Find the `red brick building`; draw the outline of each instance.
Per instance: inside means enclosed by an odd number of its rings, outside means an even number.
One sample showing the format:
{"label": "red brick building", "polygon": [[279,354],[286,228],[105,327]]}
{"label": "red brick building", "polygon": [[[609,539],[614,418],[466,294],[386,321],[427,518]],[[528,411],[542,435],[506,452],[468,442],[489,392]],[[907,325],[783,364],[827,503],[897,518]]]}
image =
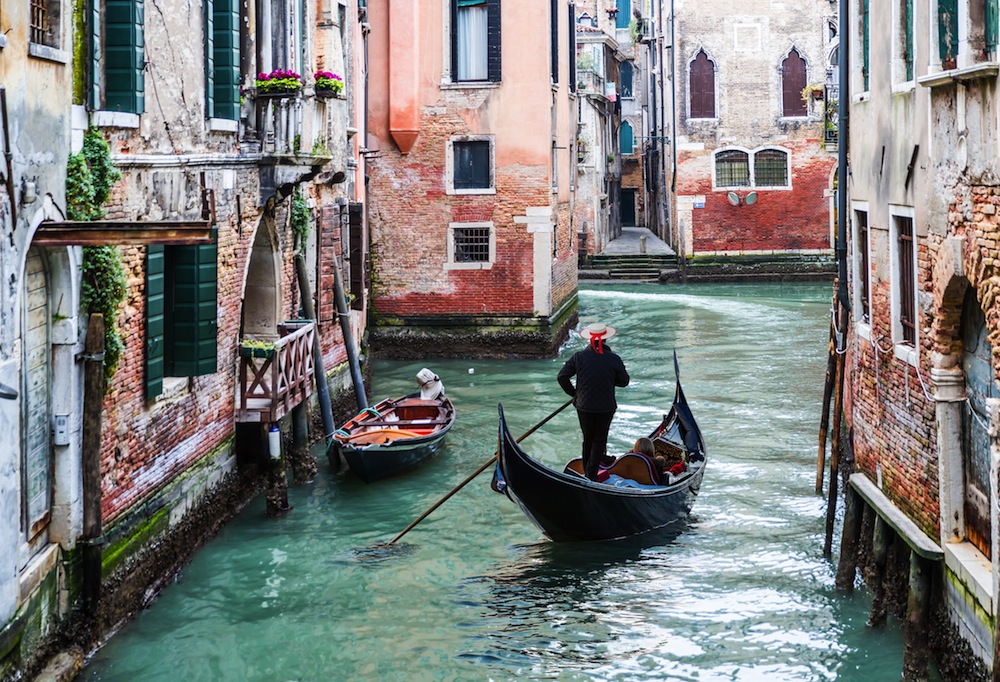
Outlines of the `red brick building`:
{"label": "red brick building", "polygon": [[576,232],[572,218],[575,184],[575,27],[573,3],[552,1],[541,14],[534,5],[494,1],[441,3],[424,0],[392,1],[369,2],[370,44],[369,136],[368,145],[372,271],[372,346],[393,356],[464,355],[543,355],[553,353],[576,318]]}

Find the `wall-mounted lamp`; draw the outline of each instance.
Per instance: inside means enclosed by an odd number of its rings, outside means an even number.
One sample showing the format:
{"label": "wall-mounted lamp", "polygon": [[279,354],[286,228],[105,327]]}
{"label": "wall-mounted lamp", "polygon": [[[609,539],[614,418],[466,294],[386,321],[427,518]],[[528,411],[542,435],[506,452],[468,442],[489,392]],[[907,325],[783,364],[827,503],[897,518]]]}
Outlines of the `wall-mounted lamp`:
{"label": "wall-mounted lamp", "polygon": [[747,194],[745,200],[745,204],[749,206],[754,204],[757,200],[758,196],[756,192],[751,192]]}
{"label": "wall-mounted lamp", "polygon": [[727,201],[733,206],[738,206],[744,203],[748,206],[755,204],[758,198],[757,192],[749,192],[744,199],[734,192],[727,192]]}
{"label": "wall-mounted lamp", "polygon": [[741,203],[741,198],[734,192],[729,192],[727,195],[727,199],[729,203],[733,206],[739,206]]}
{"label": "wall-mounted lamp", "polygon": [[22,198],[22,204],[32,204],[37,198],[36,184],[33,182],[26,182],[23,189]]}
{"label": "wall-mounted lamp", "polygon": [[15,389],[3,383],[0,383],[0,399],[14,400],[18,398],[18,391]]}

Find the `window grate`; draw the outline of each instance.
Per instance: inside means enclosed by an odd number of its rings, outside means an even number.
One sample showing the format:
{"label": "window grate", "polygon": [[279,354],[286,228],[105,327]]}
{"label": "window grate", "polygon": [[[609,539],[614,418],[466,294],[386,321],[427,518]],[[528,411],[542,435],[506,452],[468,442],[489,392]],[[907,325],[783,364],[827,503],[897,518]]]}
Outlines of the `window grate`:
{"label": "window grate", "polygon": [[47,40],[48,26],[47,8],[45,0],[31,0],[30,7],[30,41],[39,44],[46,44]]}
{"label": "window grate", "polygon": [[737,150],[720,151],[716,156],[716,184],[720,187],[750,186],[748,153]]}
{"label": "window grate", "polygon": [[916,346],[915,298],[914,291],[914,254],[913,223],[911,217],[895,217],[897,226],[899,281],[900,310],[899,321],[903,331],[903,343]]}
{"label": "window grate", "polygon": [[461,263],[476,262],[489,262],[490,230],[487,226],[479,228],[455,228],[453,233],[455,250],[454,257],[455,262]]}
{"label": "window grate", "polygon": [[779,150],[762,150],[754,153],[754,165],[755,187],[784,187],[788,185],[787,172],[787,153]]}

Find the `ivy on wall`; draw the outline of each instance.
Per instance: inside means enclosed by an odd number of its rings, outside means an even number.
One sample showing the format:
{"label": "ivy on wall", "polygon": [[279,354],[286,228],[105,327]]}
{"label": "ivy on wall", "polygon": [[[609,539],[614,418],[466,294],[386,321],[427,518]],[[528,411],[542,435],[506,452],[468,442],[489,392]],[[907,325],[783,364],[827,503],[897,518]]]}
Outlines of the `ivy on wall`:
{"label": "ivy on wall", "polygon": [[296,240],[297,240],[299,252],[304,252],[306,244],[310,231],[310,214],[308,205],[301,191],[300,187],[296,186],[293,192],[291,206],[291,227]]}
{"label": "ivy on wall", "polygon": [[[118,246],[96,246],[83,248],[81,296],[83,308],[88,314],[101,313],[105,322],[105,358],[103,363],[106,385],[110,386],[124,349],[117,327],[118,312],[127,292],[126,276]],[[105,214],[103,207],[109,197],[111,189],[122,177],[112,164],[109,145],[99,130],[92,127],[85,132],[82,151],[68,158],[66,187],[67,203],[67,215],[70,220],[89,221],[102,219]]]}

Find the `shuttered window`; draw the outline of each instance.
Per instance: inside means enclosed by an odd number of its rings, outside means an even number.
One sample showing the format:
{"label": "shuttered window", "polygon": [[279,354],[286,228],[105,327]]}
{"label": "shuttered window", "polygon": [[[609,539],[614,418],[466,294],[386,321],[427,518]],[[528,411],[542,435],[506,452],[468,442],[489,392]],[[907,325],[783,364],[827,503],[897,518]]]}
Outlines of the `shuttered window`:
{"label": "shuttered window", "polygon": [[490,142],[482,140],[473,141],[453,142],[454,160],[454,189],[486,189],[492,187],[490,153]]}
{"label": "shuttered window", "polygon": [[948,69],[955,68],[958,51],[958,15],[957,0],[938,0],[938,41],[939,57],[943,68]]}
{"label": "shuttered window", "polygon": [[205,34],[206,116],[235,120],[239,119],[239,61],[240,57],[239,28],[239,11],[235,0],[206,0],[205,11]]}
{"label": "shuttered window", "polygon": [[623,61],[620,66],[620,82],[621,96],[624,98],[629,99],[633,98],[633,70],[632,63],[628,61]]}
{"label": "shuttered window", "polygon": [[632,154],[634,150],[634,142],[632,126],[627,122],[623,122],[620,129],[620,154]]}
{"label": "shuttered window", "polygon": [[790,53],[783,61],[781,66],[782,82],[782,115],[786,117],[803,117],[807,115],[807,108],[802,93],[806,86],[806,64],[797,49],[793,48]]}
{"label": "shuttered window", "polygon": [[100,14],[101,0],[88,0],[86,24],[87,32],[86,31],[87,50],[89,61],[89,76],[87,86],[87,103],[91,109],[96,110],[101,109],[101,101],[102,65],[103,57],[101,49],[101,18]]}
{"label": "shuttered window", "polygon": [[217,371],[218,340],[217,335],[217,244],[214,239],[212,244],[175,246],[152,246],[147,248],[146,269],[146,398],[150,399],[162,393],[163,376],[185,377],[211,374]]}
{"label": "shuttered window", "polygon": [[499,82],[501,77],[500,31],[501,25],[500,0],[452,0],[452,73],[455,81],[484,81]]}
{"label": "shuttered window", "polygon": [[897,248],[899,280],[898,284],[899,308],[899,322],[902,329],[902,342],[908,345],[915,346],[916,338],[914,244],[913,223],[912,218],[901,216],[894,216],[897,233]]}
{"label": "shuttered window", "polygon": [[105,83],[103,108],[112,111],[119,111],[139,114],[144,112],[144,0],[104,0],[104,77]]}
{"label": "shuttered window", "polygon": [[558,27],[558,16],[559,0],[550,0],[549,16],[550,18],[550,74],[552,83],[558,83],[559,79],[558,56],[559,52],[558,47],[559,38]]}
{"label": "shuttered window", "polygon": [[985,23],[984,32],[985,52],[984,59],[991,61],[997,59],[998,30],[1000,30],[1000,19],[998,19],[998,0],[985,0]]}
{"label": "shuttered window", "polygon": [[739,150],[725,150],[717,153],[715,157],[716,185],[720,187],[737,187],[750,185],[749,153]]}
{"label": "shuttered window", "polygon": [[700,50],[690,65],[689,85],[690,95],[690,118],[715,118],[715,65],[708,57],[704,50]]}
{"label": "shuttered window", "polygon": [[857,235],[854,247],[856,251],[858,268],[856,285],[857,289],[857,296],[861,306],[862,322],[870,323],[870,263],[868,225],[868,211],[855,211],[855,220]]}
{"label": "shuttered window", "polygon": [[631,18],[631,4],[630,0],[617,0],[616,5],[617,10],[616,19],[616,28],[623,29],[628,29]]}
{"label": "shuttered window", "polygon": [[903,42],[902,46],[903,50],[902,58],[904,67],[904,77],[906,81],[910,81],[914,79],[913,38],[913,0],[904,0],[903,5]]}
{"label": "shuttered window", "polygon": [[576,53],[576,24],[575,5],[571,1],[568,5],[568,48],[567,53],[568,57],[569,79],[569,88],[571,92],[576,92],[576,61],[575,57]]}
{"label": "shuttered window", "polygon": [[868,91],[870,86],[870,10],[869,4],[870,0],[860,0],[859,14],[860,18],[861,44],[862,57],[861,61],[862,75],[862,91]]}

